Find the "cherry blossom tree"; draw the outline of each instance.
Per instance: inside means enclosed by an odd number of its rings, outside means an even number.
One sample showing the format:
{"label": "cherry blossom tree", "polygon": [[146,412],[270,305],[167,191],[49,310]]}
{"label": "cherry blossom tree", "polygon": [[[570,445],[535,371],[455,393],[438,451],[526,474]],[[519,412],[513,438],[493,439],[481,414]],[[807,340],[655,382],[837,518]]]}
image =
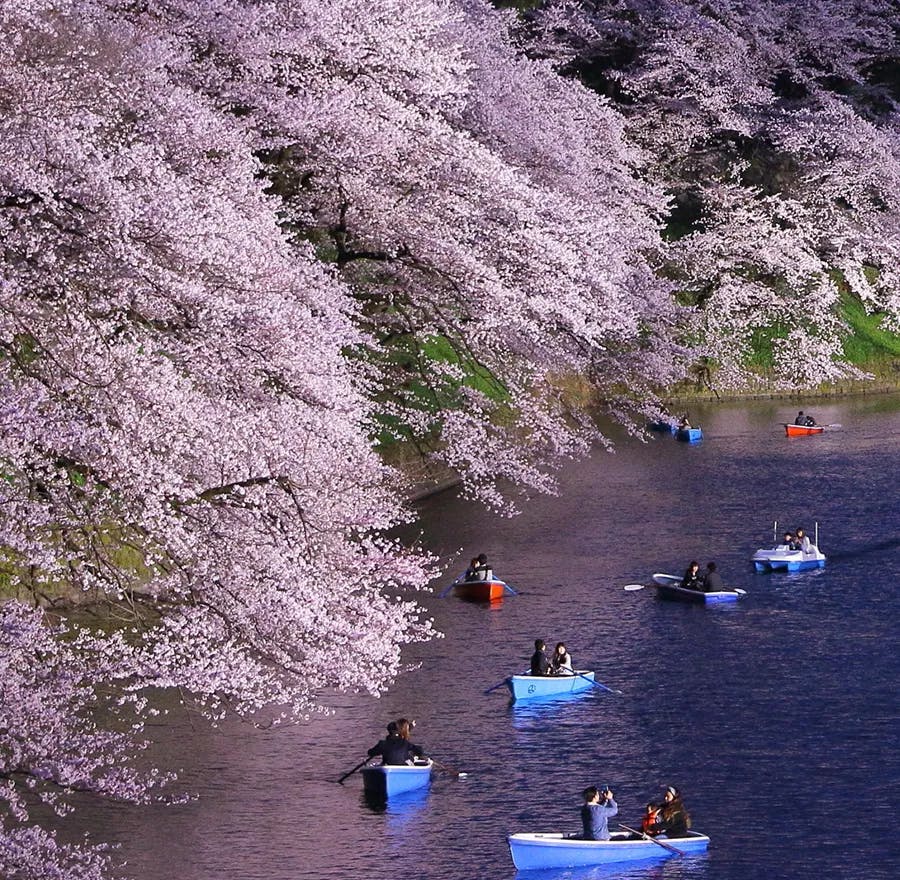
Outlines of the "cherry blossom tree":
{"label": "cherry blossom tree", "polygon": [[840,290],[854,294],[892,330],[898,328],[898,181],[897,94],[891,75],[898,61],[896,5],[881,0],[847,3],[816,0],[794,3],[766,0],[740,4],[686,0],[600,0],[596,2],[554,2],[542,3],[531,38],[532,52],[551,58],[613,100],[628,119],[627,132],[653,158],[645,171],[673,195],[668,272],[679,287],[682,301],[697,308],[697,334],[722,367],[722,381],[736,383],[744,376],[751,345],[760,333],[771,338],[776,377],[811,386],[848,372],[841,349]]}
{"label": "cherry blossom tree", "polygon": [[[400,502],[405,483],[372,450],[378,425],[424,438],[476,485],[491,491],[501,477],[548,489],[552,457],[582,451],[596,431],[561,389],[566,377],[583,372],[618,393],[624,419],[645,405],[633,388],[678,372],[668,331],[678,315],[645,258],[663,202],[633,176],[637,153],[624,143],[616,114],[587,90],[516,54],[502,21],[483,4],[318,2],[35,0],[0,4],[2,97],[0,195],[4,269],[0,285],[0,504],[0,546],[7,589],[42,604],[62,588],[113,601],[121,629],[54,631],[40,611],[5,605],[3,656],[12,685],[4,693],[2,859],[6,877],[100,876],[106,868],[102,851],[62,846],[27,813],[28,790],[64,813],[73,789],[140,801],[157,795],[163,776],[129,771],[149,705],[139,697],[150,687],[178,687],[214,719],[229,710],[248,715],[273,705],[290,718],[315,710],[326,687],[380,692],[400,670],[400,645],[435,635],[410,593],[434,576],[432,561],[388,536],[408,516]],[[538,104],[552,100],[561,106],[558,121],[548,126]],[[496,89],[500,78],[521,88],[507,107]],[[398,381],[412,367],[418,387]]]}

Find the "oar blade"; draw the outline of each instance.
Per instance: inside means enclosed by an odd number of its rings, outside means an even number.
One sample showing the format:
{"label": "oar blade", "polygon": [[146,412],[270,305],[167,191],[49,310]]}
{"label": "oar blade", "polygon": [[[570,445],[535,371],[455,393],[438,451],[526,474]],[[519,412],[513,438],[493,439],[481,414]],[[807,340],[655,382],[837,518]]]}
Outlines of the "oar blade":
{"label": "oar blade", "polygon": [[638,584],[627,584],[622,588],[626,591],[636,591],[643,590],[646,586],[642,584]]}

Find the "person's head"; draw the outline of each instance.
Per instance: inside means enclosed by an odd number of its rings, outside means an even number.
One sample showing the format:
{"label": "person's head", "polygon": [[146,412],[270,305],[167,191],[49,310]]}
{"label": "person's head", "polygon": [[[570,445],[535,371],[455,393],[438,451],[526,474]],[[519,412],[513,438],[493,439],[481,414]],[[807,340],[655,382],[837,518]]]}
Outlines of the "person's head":
{"label": "person's head", "polygon": [[473,557],[470,561],[470,566],[471,568],[475,568],[479,563],[479,558],[477,557]]}
{"label": "person's head", "polygon": [[390,721],[387,726],[387,730],[389,735],[397,735],[397,721]]}
{"label": "person's head", "polygon": [[713,561],[709,561],[711,562],[708,562],[706,567],[709,572],[715,572],[717,568],[716,563]]}
{"label": "person's head", "polygon": [[785,532],[784,536],[784,540],[785,542],[789,542],[793,540],[793,534],[789,532]]}
{"label": "person's head", "polygon": [[397,735],[404,739],[408,739],[410,734],[411,729],[415,726],[415,721],[403,718],[396,720]]}
{"label": "person's head", "polygon": [[676,799],[679,795],[678,790],[673,786],[670,785],[666,787],[664,795],[664,800],[669,803]]}
{"label": "person's head", "polygon": [[562,655],[567,653],[565,644],[561,642],[556,645],[554,653],[558,655]]}
{"label": "person's head", "polygon": [[586,803],[596,802],[599,798],[600,794],[600,790],[595,786],[589,786],[583,790],[582,795]]}
{"label": "person's head", "polygon": [[658,805],[652,802],[646,803],[646,814],[653,814],[657,812],[659,808]]}
{"label": "person's head", "polygon": [[541,639],[536,639],[534,643],[535,649],[538,651],[542,651],[546,648],[545,642]]}
{"label": "person's head", "polygon": [[689,566],[689,570],[694,571],[696,572],[699,568],[699,564],[698,561],[694,560],[690,562]]}
{"label": "person's head", "polygon": [[804,414],[804,410],[803,412],[802,410],[798,412],[798,416],[803,416]]}
{"label": "person's head", "polygon": [[482,565],[487,564],[488,560],[486,554],[482,553],[477,557],[477,562]]}
{"label": "person's head", "polygon": [[804,529],[802,528],[798,528],[795,530],[795,534],[798,539],[802,538],[804,535]]}

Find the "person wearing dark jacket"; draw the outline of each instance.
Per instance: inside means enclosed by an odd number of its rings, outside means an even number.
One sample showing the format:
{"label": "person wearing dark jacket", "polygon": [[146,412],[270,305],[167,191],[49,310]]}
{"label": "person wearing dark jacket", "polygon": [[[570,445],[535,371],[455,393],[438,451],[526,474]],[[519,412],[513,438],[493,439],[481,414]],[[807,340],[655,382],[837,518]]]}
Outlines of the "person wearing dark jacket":
{"label": "person wearing dark jacket", "polygon": [[691,820],[682,800],[680,793],[674,786],[667,786],[659,816],[658,828],[670,838],[684,837],[691,825]]}
{"label": "person wearing dark jacket", "polygon": [[685,573],[681,583],[682,588],[698,590],[702,589],[702,576],[699,571],[699,563],[696,561],[692,561]]}
{"label": "person wearing dark jacket", "polygon": [[534,643],[535,649],[530,662],[530,674],[533,676],[544,676],[549,674],[550,663],[545,651],[546,646],[543,640],[537,638]]}
{"label": "person wearing dark jacket", "polygon": [[388,736],[367,751],[369,758],[381,756],[383,765],[401,765],[409,763],[413,758],[425,758],[424,749],[410,742],[408,738],[411,725],[406,719],[402,719],[388,724]]}
{"label": "person wearing dark jacket", "polygon": [[618,815],[617,805],[613,797],[613,792],[607,788],[602,791],[595,786],[590,786],[583,791],[584,805],[581,809],[581,815],[583,830],[583,840],[610,840],[610,833],[608,827],[608,819]]}
{"label": "person wearing dark jacket", "polygon": [[705,592],[716,592],[724,589],[724,585],[721,576],[717,570],[716,562],[711,561],[707,563],[706,570],[703,580],[703,588]]}

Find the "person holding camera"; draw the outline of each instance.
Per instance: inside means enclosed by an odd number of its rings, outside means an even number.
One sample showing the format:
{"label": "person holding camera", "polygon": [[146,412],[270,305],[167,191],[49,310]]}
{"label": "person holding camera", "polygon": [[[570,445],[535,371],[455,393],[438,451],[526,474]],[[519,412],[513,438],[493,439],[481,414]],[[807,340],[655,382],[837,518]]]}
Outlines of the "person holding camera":
{"label": "person holding camera", "polygon": [[613,792],[607,787],[599,788],[595,786],[590,786],[583,791],[584,805],[581,809],[581,814],[583,829],[583,840],[609,840],[611,835],[608,826],[608,820],[618,814],[618,808],[613,796]]}

